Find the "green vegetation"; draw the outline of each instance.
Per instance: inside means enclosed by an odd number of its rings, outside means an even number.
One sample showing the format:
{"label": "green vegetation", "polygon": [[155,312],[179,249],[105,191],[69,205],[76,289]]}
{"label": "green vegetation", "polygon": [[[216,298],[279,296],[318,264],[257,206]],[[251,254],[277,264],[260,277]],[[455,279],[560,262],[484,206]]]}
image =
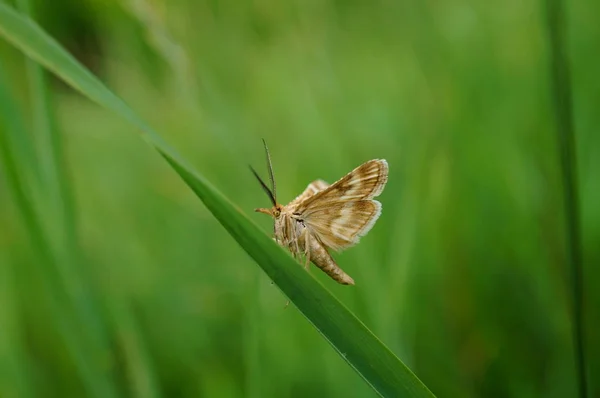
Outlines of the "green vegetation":
{"label": "green vegetation", "polygon": [[[375,396],[375,392],[343,361],[342,356],[380,392],[389,396],[428,396],[419,381],[344,308],[349,308],[438,396],[573,396],[577,390],[567,238],[555,115],[551,82],[550,49],[544,9],[537,4],[516,4],[500,11],[462,2],[443,5],[353,3],[164,3],[152,1],[28,3],[20,0],[20,10],[32,9],[41,25],[127,103],[131,108],[67,57],[33,25],[23,24],[5,5],[0,5],[0,74],[0,344],[0,396]],[[265,138],[271,148],[280,199],[292,199],[315,177],[333,181],[367,158],[386,158],[390,164],[390,181],[382,196],[383,216],[361,244],[335,257],[358,284],[354,287],[338,286],[313,267],[309,277],[247,219],[254,219],[267,234],[272,222],[250,210],[269,204],[246,167],[265,164],[260,139]],[[600,251],[600,180],[596,179],[600,146],[595,102],[600,86],[593,76],[600,65],[592,50],[600,44],[596,4],[575,4],[569,10],[566,58],[570,56],[578,160],[584,275],[583,329],[590,395],[599,394],[593,375],[598,366],[597,311],[600,295],[593,291]],[[84,93],[83,97],[26,60],[16,46]],[[142,144],[125,117],[169,162]],[[301,313],[320,329],[343,356],[333,350]],[[286,299],[277,286],[296,304],[284,310]],[[176,156],[163,140],[183,154]]]}

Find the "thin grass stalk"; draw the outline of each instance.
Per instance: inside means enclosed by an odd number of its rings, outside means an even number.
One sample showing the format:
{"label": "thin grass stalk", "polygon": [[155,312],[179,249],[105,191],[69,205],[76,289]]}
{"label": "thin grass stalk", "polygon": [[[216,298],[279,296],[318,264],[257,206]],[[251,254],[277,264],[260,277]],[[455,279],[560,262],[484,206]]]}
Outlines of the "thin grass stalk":
{"label": "thin grass stalk", "polygon": [[552,93],[557,126],[556,130],[559,147],[565,211],[567,247],[567,256],[571,283],[573,335],[578,394],[582,398],[587,398],[586,363],[584,345],[584,316],[582,253],[582,248],[580,232],[580,211],[579,207],[576,141],[573,118],[572,91],[570,79],[570,72],[565,37],[566,28],[565,15],[565,8],[562,0],[546,0],[546,8],[551,58],[550,62],[552,83]]}
{"label": "thin grass stalk", "polygon": [[15,145],[15,137],[24,135],[20,116],[18,111],[14,107],[15,102],[3,87],[7,87],[4,83],[4,72],[0,69],[0,123],[5,127],[5,131],[0,136],[0,163],[4,168],[7,185],[24,224],[34,254],[35,268],[40,274],[52,313],[56,320],[57,328],[62,337],[67,348],[74,359],[81,377],[90,396],[102,397],[107,396],[117,396],[112,384],[103,376],[99,377],[91,363],[97,363],[97,357],[90,355],[89,346],[89,337],[79,332],[80,327],[69,310],[65,310],[68,302],[61,280],[57,272],[58,262],[56,255],[46,236],[41,220],[37,213],[23,176],[23,168],[19,159],[21,155]]}
{"label": "thin grass stalk", "polygon": [[[88,269],[85,265],[84,256],[79,243],[75,201],[66,165],[64,143],[59,130],[54,123],[51,99],[46,80],[46,73],[41,66],[30,58],[25,57],[26,68],[33,115],[33,146],[37,147],[36,154],[38,158],[36,162],[40,167],[41,187],[40,191],[44,196],[42,209],[56,215],[49,220],[55,225],[41,225],[48,227],[46,233],[50,236],[52,230],[59,231],[61,238],[56,242],[60,261],[58,270],[63,277],[72,302],[82,318],[91,331],[98,334],[100,339],[106,341],[106,336],[101,336],[104,329],[103,322],[95,315],[99,313],[93,295],[93,291],[90,287],[92,278],[88,273]],[[17,0],[17,6],[26,15],[35,14],[30,0]],[[68,283],[75,276],[77,283]]]}
{"label": "thin grass stalk", "polygon": [[[100,316],[99,302],[94,295],[92,277],[89,273],[84,253],[80,247],[76,206],[68,172],[66,161],[64,141],[60,131],[56,126],[52,111],[51,96],[48,89],[46,71],[37,63],[26,56],[27,74],[32,104],[34,137],[41,168],[43,191],[47,196],[51,211],[58,213],[58,229],[63,233],[63,238],[59,243],[61,247],[61,260],[67,266],[61,274],[69,278],[76,276],[79,282],[77,287],[64,278],[61,282],[74,288],[68,289],[71,304],[79,317],[78,322],[84,324],[92,335],[105,346],[107,345],[106,324]],[[130,379],[135,386],[135,395],[156,396],[157,389],[154,378],[150,371],[147,351],[141,342],[135,320],[120,304],[110,304],[110,311],[120,335],[129,337],[128,344],[124,344],[128,369],[136,368],[136,371],[130,371]],[[33,16],[34,10],[29,0],[17,0],[18,8],[26,15]],[[144,362],[138,359],[145,358]]]}
{"label": "thin grass stalk", "polygon": [[[29,58],[25,57],[30,94],[32,105],[34,137],[41,168],[42,177],[46,198],[50,198],[52,210],[60,213],[59,220],[64,233],[65,253],[71,257],[71,262],[81,263],[81,251],[79,246],[75,206],[70,181],[65,162],[64,145],[61,135],[55,125],[52,113],[50,96],[47,88],[46,73],[40,65]],[[18,0],[17,4],[19,9],[26,15],[34,14],[29,0]]]}

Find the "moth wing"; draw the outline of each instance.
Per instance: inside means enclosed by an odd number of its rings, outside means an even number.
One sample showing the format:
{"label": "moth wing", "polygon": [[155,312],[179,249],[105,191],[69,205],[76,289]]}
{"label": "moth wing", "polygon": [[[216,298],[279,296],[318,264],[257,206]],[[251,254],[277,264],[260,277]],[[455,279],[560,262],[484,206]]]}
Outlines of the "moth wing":
{"label": "moth wing", "polygon": [[388,179],[388,165],[385,160],[375,159],[364,163],[327,188],[314,194],[298,204],[294,212],[302,219],[312,233],[326,246],[336,250],[341,250],[354,245],[371,229],[381,212],[381,203],[371,198],[377,197],[383,191]]}
{"label": "moth wing", "polygon": [[330,185],[323,180],[319,179],[314,181],[310,183],[302,193],[286,206],[296,207],[300,203],[319,192],[326,189]]}
{"label": "moth wing", "polygon": [[296,212],[308,217],[311,212],[316,210],[323,206],[327,206],[332,203],[371,199],[378,196],[383,191],[388,179],[388,165],[386,161],[382,159],[374,159],[366,162],[359,166],[343,177],[325,189],[318,192],[298,204]]}
{"label": "moth wing", "polygon": [[345,249],[358,243],[361,237],[367,234],[381,214],[381,203],[375,200],[356,200],[358,201],[340,202],[334,203],[328,206],[322,206],[317,210],[313,211],[308,217],[304,218],[304,223],[312,234],[325,246],[337,251]]}

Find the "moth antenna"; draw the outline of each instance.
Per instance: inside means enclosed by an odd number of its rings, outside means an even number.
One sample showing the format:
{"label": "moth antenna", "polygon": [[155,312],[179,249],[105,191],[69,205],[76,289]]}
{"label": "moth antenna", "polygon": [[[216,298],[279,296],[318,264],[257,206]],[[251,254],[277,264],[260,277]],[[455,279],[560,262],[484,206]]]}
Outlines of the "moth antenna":
{"label": "moth antenna", "polygon": [[275,197],[271,191],[268,187],[263,181],[258,174],[252,167],[253,166],[249,166],[251,170],[254,175],[258,180],[260,184],[263,189],[267,194],[272,202],[273,206],[276,206],[277,204]]}
{"label": "moth antenna", "polygon": [[268,149],[266,142],[264,139],[262,139],[264,146],[266,154],[268,167],[269,176],[271,184],[272,192],[273,196],[276,202],[276,185],[273,172],[271,159],[269,150]]}

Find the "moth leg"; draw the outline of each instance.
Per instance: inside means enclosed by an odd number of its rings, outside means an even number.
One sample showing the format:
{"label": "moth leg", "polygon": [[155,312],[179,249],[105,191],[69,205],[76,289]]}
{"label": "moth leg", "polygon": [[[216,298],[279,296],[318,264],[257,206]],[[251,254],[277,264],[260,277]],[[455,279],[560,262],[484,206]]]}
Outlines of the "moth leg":
{"label": "moth leg", "polygon": [[306,270],[308,271],[310,266],[310,235],[305,228],[302,233],[303,237],[304,245],[305,265],[304,265]]}
{"label": "moth leg", "polygon": [[301,254],[299,246],[298,237],[296,234],[297,233],[294,227],[294,236],[295,250],[298,257],[299,259],[301,256]]}
{"label": "moth leg", "polygon": [[292,235],[293,243],[295,245],[295,249],[294,258],[299,259],[301,255],[298,241],[298,237],[296,228],[295,221],[290,219],[291,226],[290,230],[292,231]]}

